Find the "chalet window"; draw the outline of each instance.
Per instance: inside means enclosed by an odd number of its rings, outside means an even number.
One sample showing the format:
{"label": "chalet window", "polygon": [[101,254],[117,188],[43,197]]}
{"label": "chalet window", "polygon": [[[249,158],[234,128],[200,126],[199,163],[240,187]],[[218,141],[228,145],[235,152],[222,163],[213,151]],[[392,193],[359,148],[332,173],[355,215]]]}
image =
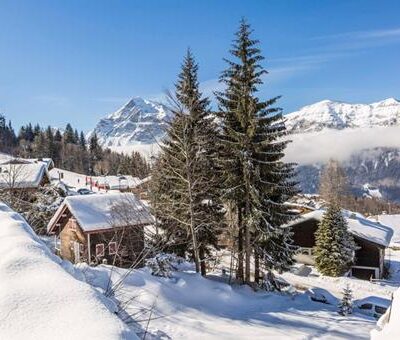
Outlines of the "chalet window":
{"label": "chalet window", "polygon": [[70,218],[69,221],[70,229],[75,230],[77,230],[77,223],[75,218]]}
{"label": "chalet window", "polygon": [[362,305],[361,304],[360,309],[368,310],[371,310],[372,308],[372,304],[368,303]]}
{"label": "chalet window", "polygon": [[99,243],[101,244],[96,244],[96,257],[103,257],[104,255],[104,243]]}
{"label": "chalet window", "polygon": [[375,311],[379,314],[384,314],[387,310],[388,309],[380,306],[375,305]]}
{"label": "chalet window", "polygon": [[117,243],[115,242],[110,242],[108,246],[109,248],[109,255],[113,255],[117,254]]}

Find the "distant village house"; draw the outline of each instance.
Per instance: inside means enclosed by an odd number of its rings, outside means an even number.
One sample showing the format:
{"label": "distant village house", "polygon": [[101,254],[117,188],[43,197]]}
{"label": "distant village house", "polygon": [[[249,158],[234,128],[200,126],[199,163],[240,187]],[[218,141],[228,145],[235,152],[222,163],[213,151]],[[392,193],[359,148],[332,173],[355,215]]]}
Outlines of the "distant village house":
{"label": "distant village house", "polygon": [[[353,235],[357,247],[355,254],[354,262],[350,270],[350,275],[362,279],[382,279],[384,271],[384,260],[385,250],[389,245],[393,233],[392,229],[379,223],[368,220],[356,213],[344,212],[348,225],[349,232]],[[324,210],[317,210],[307,213],[287,225],[292,228],[294,245],[299,247],[298,253],[295,257],[297,262],[310,265],[314,265],[314,248],[316,243],[315,236],[318,226],[323,217]]]}

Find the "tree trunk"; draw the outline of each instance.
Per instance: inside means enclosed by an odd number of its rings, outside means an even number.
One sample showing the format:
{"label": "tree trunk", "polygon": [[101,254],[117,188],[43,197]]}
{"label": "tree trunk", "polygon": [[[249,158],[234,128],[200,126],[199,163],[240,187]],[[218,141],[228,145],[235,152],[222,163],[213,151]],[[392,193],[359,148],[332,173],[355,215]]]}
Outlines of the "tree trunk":
{"label": "tree trunk", "polygon": [[[251,248],[250,235],[250,229],[246,222],[244,227],[245,237],[245,281],[248,285],[251,282],[250,271]],[[246,216],[247,218],[250,214],[249,201],[250,200],[246,199]]]}
{"label": "tree trunk", "polygon": [[194,214],[194,202],[192,190],[192,178],[190,168],[189,160],[187,158],[186,160],[188,185],[189,204],[190,214],[190,230],[192,238],[193,248],[193,253],[195,265],[196,272],[199,273],[200,271],[199,251],[197,242],[197,238],[195,225]]}
{"label": "tree trunk", "polygon": [[238,264],[237,275],[237,279],[243,283],[244,276],[243,265],[243,259],[244,261],[243,254],[243,237],[242,218],[242,214],[241,209],[238,205],[237,209],[238,219]]}
{"label": "tree trunk", "polygon": [[255,264],[255,271],[254,273],[256,285],[260,283],[260,268],[259,255],[257,250],[256,248],[254,252]]}
{"label": "tree trunk", "polygon": [[205,250],[203,245],[202,244],[199,248],[199,256],[200,260],[201,274],[202,276],[206,276],[206,271],[205,254]]}

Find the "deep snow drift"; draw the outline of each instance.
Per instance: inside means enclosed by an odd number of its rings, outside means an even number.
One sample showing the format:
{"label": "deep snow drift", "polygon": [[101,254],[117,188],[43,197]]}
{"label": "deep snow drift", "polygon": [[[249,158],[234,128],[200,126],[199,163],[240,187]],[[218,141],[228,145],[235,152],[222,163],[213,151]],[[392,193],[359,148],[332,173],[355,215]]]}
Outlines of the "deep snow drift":
{"label": "deep snow drift", "polygon": [[[65,263],[55,256],[49,250],[39,239],[22,217],[0,202],[0,323],[0,339],[58,339],[74,340],[83,339],[138,339],[136,335],[116,316],[112,312],[116,305],[86,283],[76,278],[70,274],[79,275],[70,264]],[[63,267],[70,270],[71,274],[66,271]]]}

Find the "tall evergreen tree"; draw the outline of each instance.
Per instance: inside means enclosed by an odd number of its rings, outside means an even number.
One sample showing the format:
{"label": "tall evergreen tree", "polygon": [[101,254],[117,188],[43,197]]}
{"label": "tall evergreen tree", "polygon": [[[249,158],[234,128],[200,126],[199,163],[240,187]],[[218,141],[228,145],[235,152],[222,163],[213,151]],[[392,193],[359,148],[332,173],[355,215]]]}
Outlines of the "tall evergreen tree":
{"label": "tall evergreen tree", "polygon": [[[264,59],[258,47],[258,41],[251,38],[252,30],[245,20],[242,20],[231,50],[232,60],[226,60],[229,66],[222,74],[220,80],[226,87],[224,91],[217,93],[219,105],[218,115],[222,123],[222,163],[224,167],[224,187],[225,195],[233,204],[237,218],[239,262],[238,269],[238,278],[250,283],[250,261],[252,254],[257,258],[270,258],[278,253],[268,249],[278,240],[283,248],[279,253],[281,265],[286,266],[290,261],[294,251],[288,242],[284,242],[284,238],[289,241],[290,235],[281,230],[279,226],[294,218],[283,203],[297,192],[293,179],[294,173],[293,164],[285,164],[282,160],[287,142],[280,139],[285,135],[285,127],[280,109],[273,107],[279,96],[262,102],[257,96],[258,87],[263,84],[263,76],[268,73],[259,63]],[[258,267],[254,276],[258,281]],[[243,268],[243,252],[245,256],[245,265]],[[276,259],[268,262],[274,264]]]}
{"label": "tall evergreen tree", "polygon": [[74,144],[79,144],[80,138],[77,128],[76,130],[75,128],[74,133]]}
{"label": "tall evergreen tree", "polygon": [[66,126],[63,136],[63,142],[66,144],[74,144],[75,142],[75,136],[74,131],[71,125],[71,124],[68,123]]}
{"label": "tall evergreen tree", "polygon": [[45,137],[47,144],[47,149],[46,156],[51,158],[54,159],[57,157],[56,152],[56,146],[55,144],[53,132],[51,127],[49,126],[48,126],[45,133]]}
{"label": "tall evergreen tree", "polygon": [[348,231],[347,221],[344,217],[340,208],[336,203],[330,203],[319,225],[316,233],[315,260],[317,269],[324,275],[333,276],[339,276],[343,274],[349,269],[354,257],[355,244],[352,236]]}
{"label": "tall evergreen tree", "polygon": [[42,130],[39,124],[36,124],[33,129],[33,133],[34,137],[35,137],[39,136],[42,131]]}
{"label": "tall evergreen tree", "polygon": [[163,223],[169,240],[174,239],[180,244],[188,244],[187,250],[192,250],[197,272],[201,271],[202,275],[206,275],[205,259],[208,248],[217,244],[217,237],[223,225],[223,213],[219,187],[219,172],[217,167],[218,145],[215,125],[209,111],[209,102],[207,98],[203,98],[199,88],[199,83],[197,77],[198,67],[189,49],[182,66],[176,85],[174,104],[174,118],[167,131],[167,135],[161,147],[161,153],[152,177],[153,187],[153,197],[160,205],[154,204],[158,208],[155,212]]}
{"label": "tall evergreen tree", "polygon": [[86,139],[82,130],[79,137],[79,144],[82,150],[86,150]]}
{"label": "tall evergreen tree", "polygon": [[61,142],[62,140],[62,136],[60,130],[57,129],[54,135],[54,138],[55,142]]}
{"label": "tall evergreen tree", "polygon": [[89,142],[89,170],[90,174],[93,175],[94,173],[95,162],[102,160],[102,150],[100,145],[99,144],[98,138],[96,133],[95,133],[90,137]]}

